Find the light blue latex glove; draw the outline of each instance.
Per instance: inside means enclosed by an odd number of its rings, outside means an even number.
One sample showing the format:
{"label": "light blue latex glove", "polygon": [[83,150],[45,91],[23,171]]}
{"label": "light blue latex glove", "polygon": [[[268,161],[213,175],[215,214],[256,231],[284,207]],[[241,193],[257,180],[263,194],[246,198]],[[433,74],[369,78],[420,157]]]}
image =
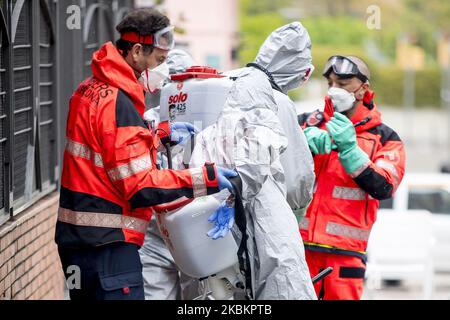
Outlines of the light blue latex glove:
{"label": "light blue latex glove", "polygon": [[233,188],[231,183],[230,182],[227,178],[231,178],[236,177],[239,175],[236,171],[220,167],[217,167],[218,179],[218,184],[219,190],[226,189],[230,190],[228,191],[233,192]]}
{"label": "light blue latex glove", "polygon": [[367,163],[369,162],[369,156],[358,146],[356,138],[356,132],[353,123],[345,116],[337,112],[335,112],[333,116],[326,125],[326,126],[339,151],[339,160],[348,174],[352,174],[361,168]]}
{"label": "light blue latex glove", "polygon": [[224,201],[217,210],[209,217],[208,221],[215,224],[215,227],[206,234],[211,238],[215,240],[225,237],[229,230],[233,227],[235,219],[235,211],[234,207],[229,207]]}
{"label": "light blue latex glove", "polygon": [[174,144],[179,145],[177,144],[183,145],[185,144],[189,137],[199,132],[199,130],[193,125],[187,122],[175,122],[170,124],[171,138],[171,140]]}
{"label": "light blue latex glove", "polygon": [[332,147],[331,139],[329,135],[326,131],[313,126],[308,128],[304,129],[304,133],[308,142],[311,151],[315,154],[329,154],[331,151],[331,145]]}

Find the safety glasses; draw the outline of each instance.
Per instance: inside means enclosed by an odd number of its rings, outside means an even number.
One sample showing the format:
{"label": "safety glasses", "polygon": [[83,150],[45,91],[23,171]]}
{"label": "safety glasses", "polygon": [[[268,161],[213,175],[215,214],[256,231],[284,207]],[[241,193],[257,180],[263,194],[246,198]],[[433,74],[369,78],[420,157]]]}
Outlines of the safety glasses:
{"label": "safety glasses", "polygon": [[365,75],[361,73],[357,65],[349,59],[343,56],[335,55],[328,60],[326,64],[322,75],[328,78],[332,71],[339,77],[343,78],[347,78],[356,77],[365,83],[369,79]]}
{"label": "safety glasses", "polygon": [[154,34],[154,46],[161,49],[165,50],[169,50],[173,49],[175,44],[174,37],[174,26],[169,26],[163,29],[162,29]]}

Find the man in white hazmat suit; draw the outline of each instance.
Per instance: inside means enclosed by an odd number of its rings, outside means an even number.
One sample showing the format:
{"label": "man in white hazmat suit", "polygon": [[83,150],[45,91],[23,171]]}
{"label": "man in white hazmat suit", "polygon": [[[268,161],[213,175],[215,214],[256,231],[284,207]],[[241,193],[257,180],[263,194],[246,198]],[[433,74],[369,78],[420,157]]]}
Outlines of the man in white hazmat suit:
{"label": "man in white hazmat suit", "polygon": [[[141,260],[143,267],[144,291],[146,300],[179,300],[183,298],[182,292],[182,288],[189,284],[189,288],[196,291],[196,287],[190,284],[197,281],[195,279],[191,279],[180,272],[177,267],[170,252],[166,246],[162,238],[158,226],[154,217],[150,223],[147,230],[144,244],[139,251]],[[170,74],[174,74],[182,72],[194,64],[192,57],[185,51],[178,49],[174,49],[169,52],[167,59]],[[144,115],[145,120],[150,123],[155,129],[159,122],[159,107],[153,107],[158,104],[150,104],[150,108]],[[156,96],[159,102],[159,93],[151,96]],[[197,292],[193,292],[190,296],[194,297]],[[154,97],[149,101],[156,101]]]}
{"label": "man in white hazmat suit", "polygon": [[289,90],[297,87],[308,78],[312,71],[311,58],[311,42],[306,29],[298,22],[294,22],[278,29],[271,34],[262,46],[254,64],[249,64],[249,67],[228,73],[237,78],[217,122],[200,133],[191,160],[191,167],[208,160],[237,170],[242,180],[242,198],[246,216],[248,237],[247,246],[250,257],[252,290],[254,299],[316,299],[305,258],[303,243],[299,233],[296,219],[290,206],[300,212],[305,210],[311,198],[314,180],[313,163],[305,137],[298,127],[294,104],[286,95]]}
{"label": "man in white hazmat suit", "polygon": [[[298,127],[294,104],[286,95],[287,91],[300,85],[306,80],[312,71],[310,45],[310,39],[305,29],[298,22],[281,28],[274,32],[267,40],[259,52],[256,61],[261,67],[272,70],[273,87],[277,87],[279,91],[274,90],[275,101],[278,107],[276,111],[288,140],[288,147],[281,157],[281,162],[285,172],[289,172],[285,179],[283,175],[276,175],[279,182],[278,186],[284,189],[282,182],[286,181],[288,201],[292,208],[303,210],[311,199],[314,178],[312,160],[303,132]],[[163,246],[163,242],[155,225],[151,225],[148,232],[151,237],[147,237],[144,247],[141,251],[141,257],[144,267],[144,277],[146,284],[146,299],[175,299],[181,296],[181,288],[177,270],[169,251]],[[172,56],[171,51],[168,61],[169,66],[173,63],[183,65],[182,71],[192,63],[190,59],[184,59],[181,53]],[[233,77],[246,74],[250,68],[244,68],[228,73]],[[296,298],[292,296],[272,295],[271,299]],[[283,61],[279,61],[275,58],[280,56],[280,52],[284,52]],[[195,296],[195,292],[190,296],[184,295],[183,299]],[[302,295],[307,298],[308,294]]]}

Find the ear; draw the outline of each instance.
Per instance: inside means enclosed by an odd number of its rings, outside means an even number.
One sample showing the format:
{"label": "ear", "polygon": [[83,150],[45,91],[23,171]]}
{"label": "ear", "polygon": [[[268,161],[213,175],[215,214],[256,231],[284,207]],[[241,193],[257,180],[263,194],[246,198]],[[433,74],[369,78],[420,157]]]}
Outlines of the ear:
{"label": "ear", "polygon": [[139,61],[139,57],[141,54],[142,49],[142,45],[140,44],[134,44],[130,51],[131,57],[133,62],[136,63]]}
{"label": "ear", "polygon": [[356,99],[357,98],[358,100],[362,100],[364,97],[366,93],[370,88],[370,84],[371,83],[367,82],[362,85],[360,90],[358,91]]}

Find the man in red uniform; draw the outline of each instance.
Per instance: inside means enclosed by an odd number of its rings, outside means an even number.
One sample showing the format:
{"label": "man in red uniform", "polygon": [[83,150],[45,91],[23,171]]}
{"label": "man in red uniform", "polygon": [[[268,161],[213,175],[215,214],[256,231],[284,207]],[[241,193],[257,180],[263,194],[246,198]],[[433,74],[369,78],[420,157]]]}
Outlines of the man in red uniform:
{"label": "man in red uniform", "polygon": [[316,294],[322,299],[360,299],[363,291],[367,243],[371,229],[376,219],[379,201],[392,197],[404,176],[405,160],[404,146],[396,132],[381,122],[381,115],[373,100],[374,94],[370,89],[370,72],[368,66],[359,58],[352,56],[333,56],[328,61],[323,74],[328,79],[329,91],[325,101],[324,112],[317,111],[299,116],[299,123],[303,128],[311,150],[314,156],[316,179],[313,199],[304,218],[299,225],[306,250],[306,258],[312,277],[329,266],[335,269],[330,275],[315,285]]}
{"label": "man in red uniform", "polygon": [[[159,140],[149,129],[142,118],[145,107],[143,85],[138,81],[146,69],[153,69],[165,61],[169,50],[173,47],[173,35],[168,18],[157,11],[148,9],[141,9],[128,14],[116,28],[122,37],[114,46],[110,41],[93,55],[92,66],[93,76],[81,83],[71,99],[67,124],[67,138],[61,183],[60,205],[55,238],[64,270],[72,276],[80,276],[78,285],[69,288],[71,299],[144,299],[142,269],[138,251],[144,240],[144,236],[154,208],[158,206],[169,209],[190,202],[192,198],[214,193],[224,188],[232,188],[227,178],[237,174],[208,163],[202,168],[177,171],[167,170],[157,171],[155,158]],[[69,273],[77,270],[81,271],[78,275]]]}

